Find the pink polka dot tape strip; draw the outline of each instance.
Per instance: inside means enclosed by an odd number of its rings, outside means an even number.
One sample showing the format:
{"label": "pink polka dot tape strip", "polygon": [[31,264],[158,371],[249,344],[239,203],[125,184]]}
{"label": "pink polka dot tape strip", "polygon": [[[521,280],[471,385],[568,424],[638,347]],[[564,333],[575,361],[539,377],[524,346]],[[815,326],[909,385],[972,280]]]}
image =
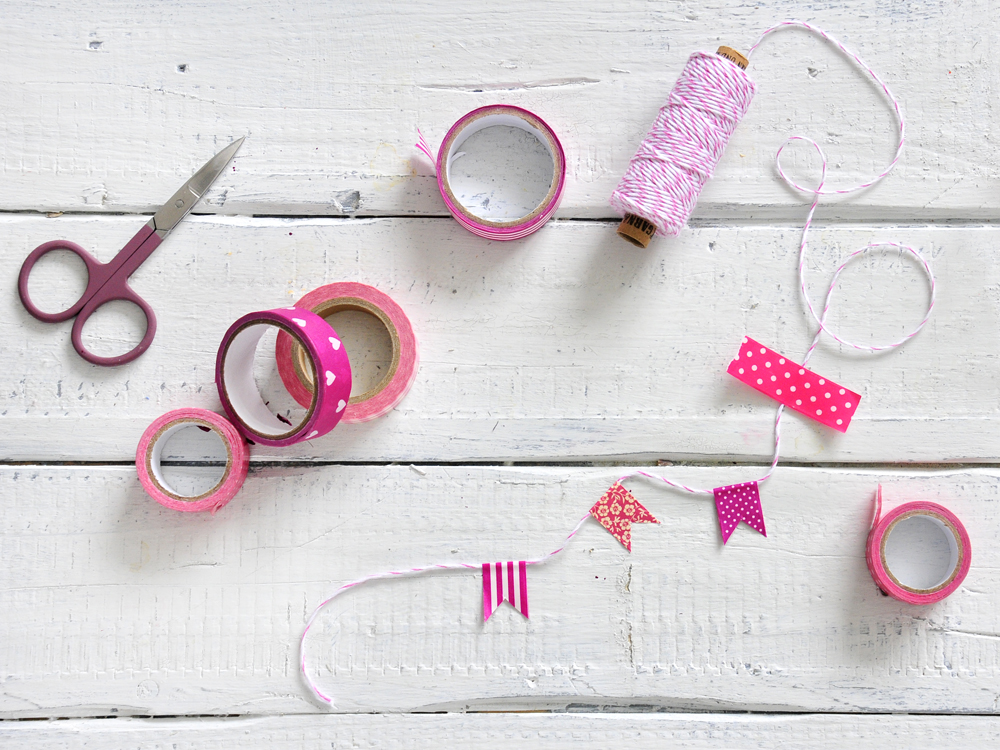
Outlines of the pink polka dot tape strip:
{"label": "pink polka dot tape strip", "polygon": [[885,594],[909,604],[931,604],[942,600],[957,590],[969,572],[971,561],[971,543],[964,525],[950,510],[933,502],[911,502],[898,506],[881,517],[881,487],[879,487],[875,515],[867,543],[866,560],[873,579]]}
{"label": "pink polka dot tape strip", "polygon": [[[169,412],[158,418],[145,430],[139,442],[136,453],[136,467],[139,479],[144,489],[156,502],[170,509],[189,512],[200,511],[214,512],[229,502],[241,488],[247,475],[249,462],[249,450],[247,444],[230,422],[220,415],[201,409],[182,409]],[[227,450],[227,460],[224,474],[215,486],[198,496],[186,496],[179,493],[168,483],[162,471],[161,458],[165,446],[171,436],[183,429],[192,426],[213,431],[218,435]]]}
{"label": "pink polka dot tape strip", "polygon": [[727,372],[746,384],[796,411],[836,430],[845,433],[860,401],[860,395],[845,388],[786,358],[782,355],[752,339],[746,337],[739,352],[729,366]]}
{"label": "pink polka dot tape strip", "polygon": [[[348,403],[351,389],[351,372],[346,350],[333,328],[320,316],[308,310],[293,307],[250,313],[237,320],[225,334],[217,355],[216,382],[224,409],[238,430],[252,442],[272,446],[286,446],[326,435],[341,421]],[[268,327],[276,327],[288,334],[304,349],[312,381],[319,384],[311,393],[306,415],[297,425],[288,425],[269,410],[256,385],[253,374],[253,359],[258,344]]]}
{"label": "pink polka dot tape strip", "polygon": [[[538,116],[520,107],[505,105],[491,105],[476,109],[460,118],[449,130],[439,150],[436,160],[436,170],[439,189],[449,211],[460,224],[474,234],[489,239],[502,241],[520,239],[538,230],[555,213],[564,188],[566,167],[563,149],[553,130]],[[463,155],[461,148],[468,138],[478,132],[492,126],[505,126],[517,128],[533,135],[547,148],[552,159],[553,171],[549,189],[540,203],[524,216],[503,220],[488,218],[476,213],[477,207],[461,200],[453,189],[451,175],[453,162]],[[418,145],[434,162],[434,158],[426,144],[421,141]]]}
{"label": "pink polka dot tape strip", "polygon": [[[342,282],[322,286],[306,294],[295,305],[325,318],[337,312],[350,310],[364,312],[378,319],[389,333],[392,349],[390,367],[379,383],[368,391],[351,397],[342,417],[344,423],[365,422],[382,416],[395,408],[412,386],[417,372],[419,357],[417,344],[412,325],[399,305],[379,290],[364,284],[352,282]],[[282,331],[276,340],[276,356],[278,371],[286,388],[300,405],[308,406],[312,398],[313,381],[305,362],[304,351],[288,334]]]}

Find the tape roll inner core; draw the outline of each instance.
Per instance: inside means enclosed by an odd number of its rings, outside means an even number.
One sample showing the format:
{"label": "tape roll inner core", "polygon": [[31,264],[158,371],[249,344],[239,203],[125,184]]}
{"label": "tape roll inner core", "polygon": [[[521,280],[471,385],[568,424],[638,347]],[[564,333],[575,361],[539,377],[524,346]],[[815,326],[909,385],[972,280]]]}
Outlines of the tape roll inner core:
{"label": "tape roll inner core", "polygon": [[[442,145],[443,160],[442,185],[447,195],[461,213],[473,221],[483,225],[499,228],[515,226],[532,219],[544,212],[555,196],[558,189],[563,166],[560,151],[553,138],[540,121],[527,113],[522,113],[518,116],[487,111],[472,117],[464,127],[454,129]],[[497,212],[488,210],[481,205],[469,205],[468,199],[458,198],[452,186],[452,169],[455,162],[461,158],[469,158],[469,154],[460,150],[462,145],[472,136],[486,129],[504,125],[530,134],[549,151],[551,175],[546,193],[538,203],[522,216],[497,218]],[[524,190],[524,186],[509,184],[508,191]]]}
{"label": "tape roll inner core", "polygon": [[[233,467],[233,459],[232,450],[226,439],[215,426],[203,420],[192,418],[184,418],[164,425],[154,436],[146,455],[145,460],[147,473],[154,483],[163,493],[176,500],[184,502],[195,502],[205,499],[220,489],[227,480]],[[163,451],[172,436],[188,427],[201,427],[212,431],[225,448],[227,456],[225,470],[220,480],[207,490],[196,496],[185,495],[178,492],[165,478],[161,462]]]}
{"label": "tape roll inner core", "polygon": [[882,564],[891,579],[904,590],[918,594],[929,594],[941,590],[951,583],[960,570],[962,559],[959,533],[947,519],[931,512],[915,511],[903,515],[893,521],[882,538],[880,551]]}
{"label": "tape roll inner core", "polygon": [[[297,425],[290,426],[280,420],[270,410],[261,395],[253,376],[253,362],[257,347],[268,327],[276,327],[290,334],[301,350],[303,340],[299,333],[292,328],[276,321],[251,321],[240,328],[229,340],[223,353],[221,369],[223,385],[226,395],[238,421],[252,433],[265,438],[277,440],[293,436],[310,420],[316,407],[316,396],[314,391],[307,413]],[[307,365],[310,379],[315,383],[315,365],[310,357],[305,357],[304,361]]]}
{"label": "tape roll inner core", "polygon": [[[383,310],[366,300],[355,297],[342,297],[326,301],[312,308],[312,312],[326,319],[339,312],[354,311],[365,313],[373,317],[380,322],[388,333],[391,343],[391,361],[388,370],[376,385],[363,393],[351,396],[348,404],[354,404],[369,400],[388,387],[399,367],[401,356],[401,346],[399,334],[395,326]],[[296,341],[292,347],[292,359],[297,377],[310,393],[314,391],[314,378],[304,348]]]}

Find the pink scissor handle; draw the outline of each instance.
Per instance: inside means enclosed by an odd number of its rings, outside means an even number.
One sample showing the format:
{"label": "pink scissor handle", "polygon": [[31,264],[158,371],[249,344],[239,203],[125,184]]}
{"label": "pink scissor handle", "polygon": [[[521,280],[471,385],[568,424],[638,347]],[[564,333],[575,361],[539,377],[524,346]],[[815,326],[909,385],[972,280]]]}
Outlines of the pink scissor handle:
{"label": "pink scissor handle", "polygon": [[[104,287],[101,294],[94,297],[85,304],[77,316],[71,332],[71,341],[78,354],[87,361],[93,364],[103,366],[117,366],[133,361],[148,349],[152,342],[156,331],[156,320],[154,312],[147,302],[132,290],[124,281],[109,289],[110,284]],[[131,302],[140,308],[146,318],[146,330],[141,341],[131,350],[121,355],[109,357],[103,357],[93,354],[83,346],[82,333],[85,323],[94,312],[106,303],[117,300]]]}
{"label": "pink scissor handle", "polygon": [[[18,292],[23,305],[32,316],[42,321],[52,323],[65,321],[78,314],[85,304],[108,279],[108,267],[101,263],[78,244],[65,240],[54,240],[38,246],[28,255],[21,267],[18,279]],[[84,262],[88,273],[88,279],[86,288],[82,295],[72,306],[61,312],[49,313],[43,311],[33,304],[28,291],[28,279],[36,263],[43,255],[56,250],[64,250],[74,253]]]}

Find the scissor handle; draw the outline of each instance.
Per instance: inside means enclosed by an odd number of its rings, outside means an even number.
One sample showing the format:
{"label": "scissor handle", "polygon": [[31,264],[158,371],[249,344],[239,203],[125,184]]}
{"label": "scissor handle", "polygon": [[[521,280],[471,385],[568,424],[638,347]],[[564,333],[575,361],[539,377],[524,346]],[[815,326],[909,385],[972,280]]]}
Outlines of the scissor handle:
{"label": "scissor handle", "polygon": [[[21,267],[18,279],[18,292],[23,305],[32,316],[44,322],[62,322],[78,314],[85,304],[101,286],[107,273],[103,271],[106,267],[79,245],[68,240],[54,240],[38,246],[28,255]],[[56,250],[65,250],[76,254],[85,264],[88,275],[87,286],[80,298],[66,310],[54,313],[48,313],[41,310],[30,299],[28,288],[28,279],[35,265],[45,254]]]}
{"label": "scissor handle", "polygon": [[[146,351],[152,343],[156,330],[156,319],[153,311],[146,301],[137,294],[124,282],[109,291],[108,285],[102,289],[100,294],[87,301],[77,316],[71,331],[71,341],[78,354],[87,361],[93,364],[103,366],[117,366],[133,361]],[[146,318],[146,331],[141,341],[131,350],[121,355],[109,357],[103,357],[93,354],[84,347],[82,339],[83,326],[92,314],[103,305],[116,300],[131,302],[140,308]]]}

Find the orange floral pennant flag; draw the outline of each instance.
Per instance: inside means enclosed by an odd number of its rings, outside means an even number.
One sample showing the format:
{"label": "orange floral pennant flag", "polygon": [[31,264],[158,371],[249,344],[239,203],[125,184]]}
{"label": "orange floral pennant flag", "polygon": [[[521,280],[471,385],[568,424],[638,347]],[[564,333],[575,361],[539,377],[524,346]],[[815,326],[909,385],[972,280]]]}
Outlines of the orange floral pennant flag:
{"label": "orange floral pennant flag", "polygon": [[659,523],[647,509],[638,502],[630,492],[623,487],[620,483],[616,482],[600,499],[591,509],[591,514],[627,549],[631,552],[631,523]]}

